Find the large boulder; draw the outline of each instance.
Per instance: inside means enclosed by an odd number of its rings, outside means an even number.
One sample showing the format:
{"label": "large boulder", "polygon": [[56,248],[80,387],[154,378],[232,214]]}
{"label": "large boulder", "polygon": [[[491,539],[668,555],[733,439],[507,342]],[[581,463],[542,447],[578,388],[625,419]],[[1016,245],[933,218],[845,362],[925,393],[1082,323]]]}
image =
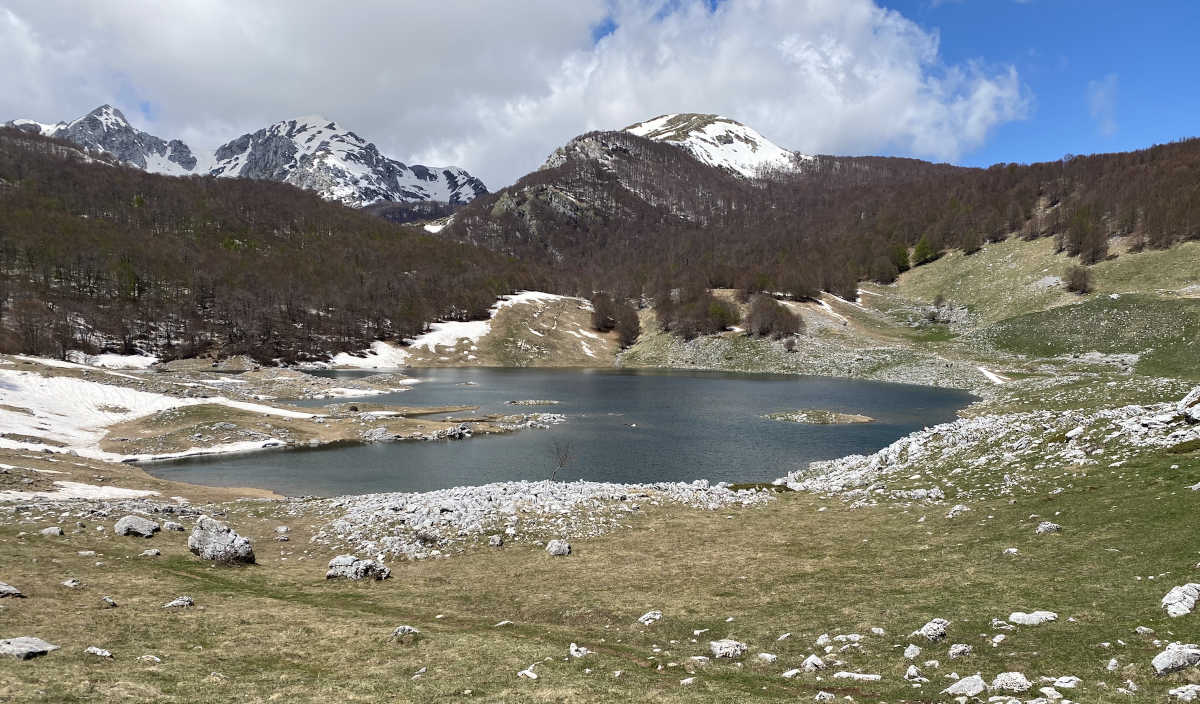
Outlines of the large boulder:
{"label": "large boulder", "polygon": [[1200,386],[1198,386],[1190,392],[1177,404],[1177,412],[1191,422],[1200,422]]}
{"label": "large boulder", "polygon": [[22,660],[26,660],[41,656],[60,648],[39,638],[26,636],[10,639],[0,640],[0,657],[12,657]]}
{"label": "large boulder", "polygon": [[1163,598],[1161,604],[1170,617],[1179,617],[1191,613],[1200,598],[1200,583],[1188,583],[1171,589]]}
{"label": "large boulder", "polygon": [[160,530],[160,525],[156,522],[143,517],[132,515],[127,515],[117,521],[114,525],[114,532],[120,536],[132,536],[149,538]]}
{"label": "large boulder", "polygon": [[1195,644],[1185,644],[1174,642],[1167,646],[1165,650],[1161,652],[1152,659],[1152,665],[1155,670],[1156,674],[1160,676],[1195,666],[1200,665],[1200,647]]}
{"label": "large boulder", "polygon": [[747,651],[748,647],[746,644],[732,639],[723,639],[715,641],[710,641],[710,650],[714,658],[737,658],[743,655]]}
{"label": "large boulder", "polygon": [[244,563],[252,564],[256,561],[250,539],[240,536],[226,525],[204,514],[198,520],[187,542],[190,551],[203,559],[226,564]]}
{"label": "large boulder", "polygon": [[390,578],[391,573],[389,568],[373,560],[360,559],[353,555],[338,555],[329,562],[326,574],[326,579],[344,578],[354,580],[370,579],[381,580]]}
{"label": "large boulder", "polygon": [[560,540],[557,539],[549,541],[546,550],[552,556],[568,556],[571,552],[571,545],[565,540]]}
{"label": "large boulder", "polygon": [[1034,626],[1057,620],[1057,613],[1043,610],[1036,610],[1031,613],[1019,612],[1013,612],[1008,618],[1009,622],[1020,625]]}
{"label": "large boulder", "polygon": [[991,684],[991,690],[995,691],[1020,693],[1027,691],[1032,688],[1032,684],[1022,672],[1005,672],[997,675],[993,680]]}
{"label": "large boulder", "polygon": [[988,690],[988,686],[979,674],[977,674],[960,679],[949,687],[942,691],[942,693],[957,696],[975,697]]}
{"label": "large boulder", "polygon": [[941,618],[934,618],[928,622],[919,629],[911,634],[913,636],[923,636],[931,642],[937,642],[946,637],[948,628],[950,622]]}

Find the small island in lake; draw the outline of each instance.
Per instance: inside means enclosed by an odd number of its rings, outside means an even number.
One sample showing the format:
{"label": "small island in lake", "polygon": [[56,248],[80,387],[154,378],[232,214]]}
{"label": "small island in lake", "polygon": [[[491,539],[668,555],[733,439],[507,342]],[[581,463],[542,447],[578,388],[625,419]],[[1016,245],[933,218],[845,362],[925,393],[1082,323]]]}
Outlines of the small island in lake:
{"label": "small island in lake", "polygon": [[851,414],[819,409],[798,409],[767,414],[762,417],[771,420],[785,422],[826,425],[831,424],[853,424],[874,422],[874,418],[859,414]]}

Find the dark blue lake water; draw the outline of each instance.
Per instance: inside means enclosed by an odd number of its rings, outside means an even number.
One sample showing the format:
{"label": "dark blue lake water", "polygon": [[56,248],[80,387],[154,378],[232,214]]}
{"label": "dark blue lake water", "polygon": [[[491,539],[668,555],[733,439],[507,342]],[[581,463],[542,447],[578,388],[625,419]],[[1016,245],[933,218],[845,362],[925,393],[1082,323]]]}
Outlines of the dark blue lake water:
{"label": "dark blue lake water", "polygon": [[[916,429],[954,419],[956,412],[974,399],[965,392],[928,387],[820,377],[653,370],[551,370],[464,368],[460,369],[413,369],[408,373],[422,380],[409,391],[361,399],[370,403],[393,403],[411,406],[478,405],[481,413],[554,412],[566,415],[567,422],[547,430],[527,430],[502,436],[480,436],[464,441],[418,441],[300,450],[267,451],[146,465],[147,471],[162,478],[206,485],[262,487],[289,495],[331,495],[391,491],[419,491],[499,481],[547,479],[555,464],[553,443],[570,443],[572,458],[557,478],[628,482],[711,480],[737,482],[770,481],[812,461],[875,451]],[[808,425],[765,420],[764,413],[809,408],[864,414],[878,420],[870,424]],[[554,399],[561,405],[516,408],[504,402],[522,399]],[[332,376],[355,376],[363,372],[327,372]],[[301,405],[320,406],[330,401],[309,401]]]}

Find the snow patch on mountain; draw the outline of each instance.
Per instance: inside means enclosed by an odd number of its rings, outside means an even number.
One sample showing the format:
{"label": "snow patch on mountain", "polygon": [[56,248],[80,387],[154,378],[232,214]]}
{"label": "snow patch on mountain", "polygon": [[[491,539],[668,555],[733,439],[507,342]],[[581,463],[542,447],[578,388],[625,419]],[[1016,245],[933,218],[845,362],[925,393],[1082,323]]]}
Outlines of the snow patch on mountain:
{"label": "snow patch on mountain", "polygon": [[708,165],[725,169],[749,178],[758,177],[773,171],[793,171],[803,161],[811,161],[814,157],[795,153],[778,146],[752,128],[730,119],[717,115],[684,113],[663,115],[625,128],[625,132],[649,139],[676,145],[686,150],[699,161]]}

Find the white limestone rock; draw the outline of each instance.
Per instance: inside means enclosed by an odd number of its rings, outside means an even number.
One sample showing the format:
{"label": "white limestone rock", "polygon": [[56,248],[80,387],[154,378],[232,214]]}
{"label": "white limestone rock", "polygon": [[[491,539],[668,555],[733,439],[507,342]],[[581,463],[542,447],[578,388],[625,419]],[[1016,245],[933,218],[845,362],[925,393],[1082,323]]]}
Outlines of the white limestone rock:
{"label": "white limestone rock", "polygon": [[569,556],[571,553],[571,545],[565,540],[554,539],[547,544],[546,551],[552,556]]}
{"label": "white limestone rock", "polygon": [[878,681],[882,679],[882,675],[844,671],[840,671],[833,675],[833,679],[845,679],[855,681],[860,681],[864,682],[869,681]]}
{"label": "white limestone rock", "polygon": [[197,522],[188,540],[189,551],[203,559],[226,564],[240,563],[253,564],[255,560],[252,543],[249,539],[239,535],[225,524],[204,514]]}
{"label": "white limestone rock", "polygon": [[967,644],[957,643],[951,645],[949,649],[949,659],[959,659],[971,655],[973,651],[973,647]]}
{"label": "white limestone rock", "polygon": [[1195,644],[1184,644],[1177,642],[1173,642],[1152,659],[1152,665],[1159,676],[1185,669],[1200,664],[1200,647]]}
{"label": "white limestone rock", "polygon": [[663,615],[660,610],[651,610],[641,616],[636,620],[643,625],[648,626],[662,619]]}
{"label": "white limestone rock", "polygon": [[928,622],[919,629],[910,634],[914,636],[918,635],[923,636],[931,642],[937,642],[945,638],[947,634],[947,630],[950,622],[941,618],[934,618]]}
{"label": "white limestone rock", "polygon": [[1044,521],[1039,523],[1035,530],[1035,534],[1042,534],[1059,533],[1062,529],[1061,525],[1048,521]]}
{"label": "white limestone rock", "polygon": [[1021,693],[1027,691],[1033,686],[1023,673],[1019,672],[1005,672],[997,675],[993,680],[991,684],[991,689],[995,691]]}
{"label": "white limestone rock", "polygon": [[148,538],[152,536],[160,530],[160,525],[156,522],[140,516],[132,515],[126,515],[120,519],[114,524],[113,529],[115,534],[121,536],[131,536]]}
{"label": "white limestone rock", "polygon": [[906,659],[912,660],[918,657],[921,653],[921,648],[913,644],[909,644],[902,653]]}
{"label": "white limestone rock", "polygon": [[24,636],[10,639],[0,640],[0,657],[12,657],[22,661],[45,655],[61,647],[35,637]]}
{"label": "white limestone rock", "polygon": [[377,580],[384,580],[390,578],[391,572],[389,568],[373,560],[358,558],[354,555],[345,554],[336,556],[329,561],[325,579],[331,579],[344,578],[354,580],[372,579]]}
{"label": "white limestone rock", "polygon": [[979,674],[975,674],[967,677],[961,678],[949,687],[940,693],[955,696],[975,697],[988,690],[988,686]]}
{"label": "white limestone rock", "polygon": [[1196,684],[1189,684],[1169,690],[1168,695],[1173,698],[1183,702],[1187,702],[1200,701],[1200,685]]}
{"label": "white limestone rock", "polygon": [[802,663],[801,668],[806,672],[813,672],[825,669],[827,666],[823,659],[814,654],[810,654]]}
{"label": "white limestone rock", "polygon": [[185,608],[194,606],[194,600],[189,596],[180,596],[173,600],[163,605],[163,608]]}
{"label": "white limestone rock", "polygon": [[94,646],[90,646],[83,651],[87,654],[93,655],[97,657],[107,658],[111,659],[113,657],[111,651]]}
{"label": "white limestone rock", "polygon": [[738,658],[745,654],[748,648],[747,644],[731,639],[723,639],[709,642],[710,651],[714,658]]}
{"label": "white limestone rock", "polygon": [[1163,597],[1161,604],[1169,616],[1173,618],[1187,615],[1191,613],[1200,597],[1200,583],[1190,583],[1174,587]]}
{"label": "white limestone rock", "polygon": [[961,504],[957,504],[951,508],[946,515],[946,519],[952,519],[967,512],[971,511],[970,507]]}
{"label": "white limestone rock", "polygon": [[0,598],[25,598],[25,595],[20,590],[13,586],[3,582],[0,582]]}
{"label": "white limestone rock", "polygon": [[1058,616],[1055,612],[1041,610],[1037,610],[1031,613],[1019,612],[1012,613],[1008,618],[1009,622],[1020,625],[1033,626],[1041,625],[1045,623],[1057,620]]}

